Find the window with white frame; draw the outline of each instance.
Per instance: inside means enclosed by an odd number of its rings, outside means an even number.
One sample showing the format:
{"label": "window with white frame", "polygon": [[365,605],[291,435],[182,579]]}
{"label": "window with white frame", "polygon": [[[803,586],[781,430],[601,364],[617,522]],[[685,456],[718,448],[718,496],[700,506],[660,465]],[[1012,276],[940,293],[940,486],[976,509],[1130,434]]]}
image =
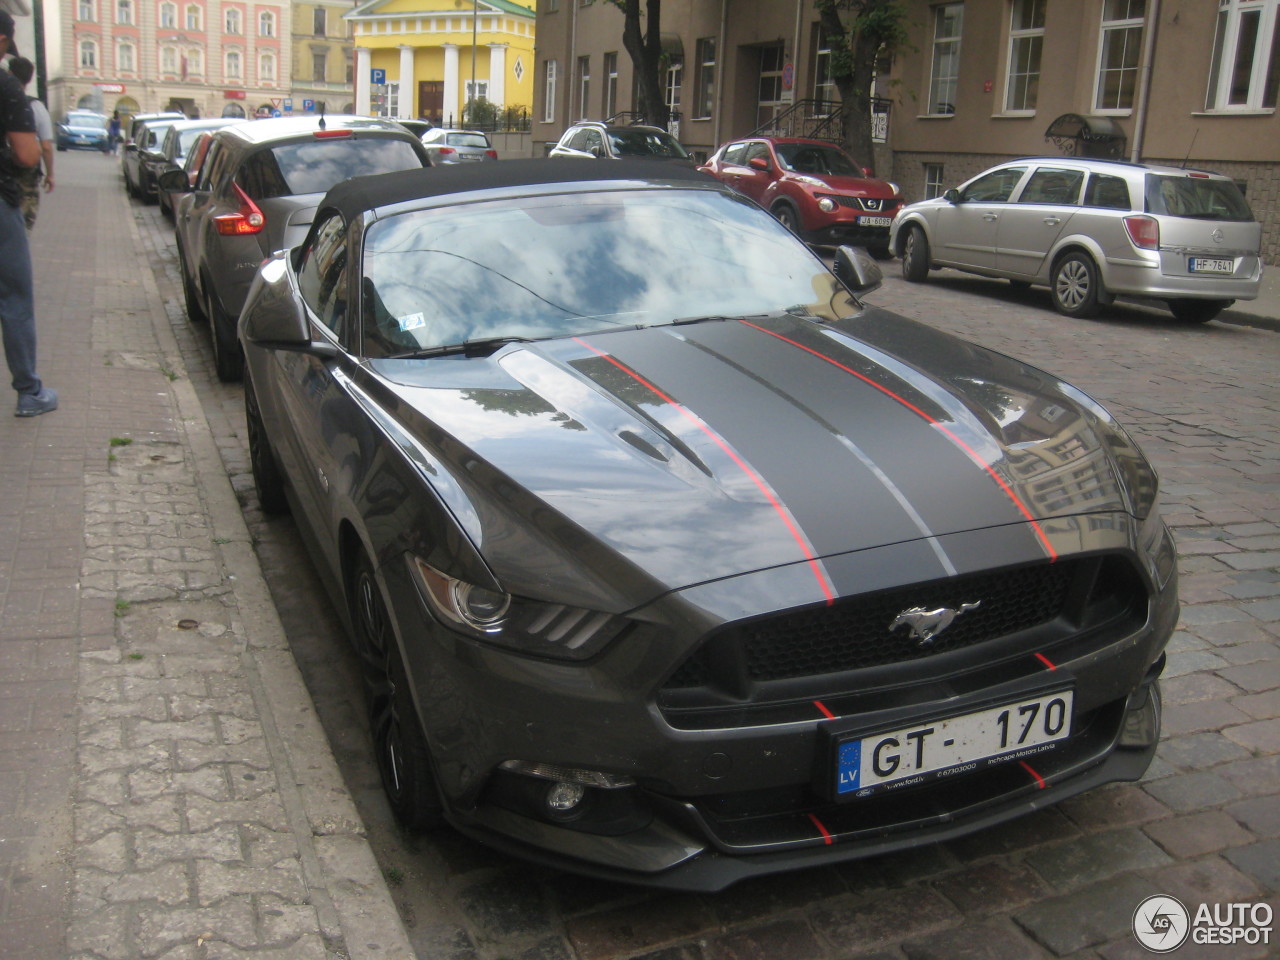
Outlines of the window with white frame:
{"label": "window with white frame", "polygon": [[475,81],[467,80],[464,85],[464,95],[466,103],[472,100],[488,100],[489,80],[477,80]]}
{"label": "window with white frame", "polygon": [[117,0],[116,7],[116,23],[122,25],[132,25],[134,21],[134,17],[133,4],[132,0]]}
{"label": "window with white frame", "polygon": [[1232,111],[1275,109],[1280,85],[1280,0],[1220,0],[1205,109]]}
{"label": "window with white frame", "polygon": [[202,51],[196,47],[187,51],[185,58],[187,75],[203,76],[203,66]]}
{"label": "window with white frame", "polygon": [[178,69],[178,63],[177,52],[175,48],[170,46],[165,46],[160,49],[160,68],[162,73],[172,74],[176,74]]}
{"label": "window with white frame", "polygon": [[673,56],[669,62],[663,78],[664,86],[664,96],[665,102],[670,112],[675,113],[679,111],[681,103],[683,64],[683,56]]}
{"label": "window with white frame", "polygon": [[167,2],[160,4],[158,18],[160,27],[169,29],[173,29],[177,27],[177,8],[175,4]]}
{"label": "window with white frame", "polygon": [[116,51],[116,67],[118,71],[128,73],[136,72],[136,49],[134,45],[126,42],[118,44]]}
{"label": "window with white frame", "polygon": [[832,51],[829,37],[826,30],[819,26],[815,52],[814,87],[814,99],[826,102],[839,100],[838,88],[832,74]]}
{"label": "window with white frame", "polygon": [[1036,111],[1041,59],[1043,46],[1046,0],[1014,0],[1011,12],[1008,69],[1006,85],[1005,111],[1009,113]]}
{"label": "window with white frame", "polygon": [[714,106],[716,71],[716,37],[709,37],[696,40],[697,70],[694,109],[695,118],[711,118]]}
{"label": "window with white frame", "polygon": [[79,0],[78,7],[78,20],[83,21],[92,21],[96,20],[96,6],[94,0]]}
{"label": "window with white frame", "polygon": [[227,34],[239,35],[242,31],[241,11],[233,7],[225,9],[224,16],[224,29]]}
{"label": "window with white frame", "polygon": [[81,41],[79,45],[79,64],[82,69],[96,70],[98,66],[98,47],[96,41],[87,39]]}
{"label": "window with white frame", "polygon": [[932,199],[945,193],[944,168],[942,163],[926,163],[923,165],[925,188],[924,199]]}
{"label": "window with white frame", "polygon": [[1127,112],[1132,109],[1136,91],[1141,51],[1146,0],[1105,0],[1102,12],[1095,110]]}
{"label": "window with white frame", "polygon": [[618,56],[616,52],[608,52],[603,54],[603,61],[602,70],[604,81],[602,102],[603,118],[607,119],[617,112]]}
{"label": "window with white frame", "polygon": [[934,8],[934,23],[931,74],[927,112],[931,115],[950,115],[956,112],[963,12],[963,3],[949,3]]}
{"label": "window with white frame", "polygon": [[270,53],[262,53],[259,57],[259,64],[258,73],[260,81],[274,83],[276,79],[276,62],[274,54]]}
{"label": "window with white frame", "polygon": [[275,12],[267,11],[259,13],[259,35],[263,37],[271,37],[275,36]]}
{"label": "window with white frame", "polygon": [[543,122],[555,122],[555,108],[557,69],[557,61],[553,59],[544,61],[543,103],[544,101]]}
{"label": "window with white frame", "polygon": [[387,83],[384,87],[384,96],[379,116],[393,119],[399,116],[399,109],[398,105],[399,95],[399,83]]}
{"label": "window with white frame", "polygon": [[240,79],[242,76],[242,63],[241,54],[237,51],[232,50],[225,53],[224,60],[224,70],[225,76],[229,79]]}
{"label": "window with white frame", "polygon": [[200,5],[190,4],[185,7],[185,25],[187,29],[196,30],[202,29],[202,17]]}
{"label": "window with white frame", "polygon": [[590,63],[589,56],[578,57],[577,63],[578,101],[578,110],[580,118],[587,118],[589,111]]}

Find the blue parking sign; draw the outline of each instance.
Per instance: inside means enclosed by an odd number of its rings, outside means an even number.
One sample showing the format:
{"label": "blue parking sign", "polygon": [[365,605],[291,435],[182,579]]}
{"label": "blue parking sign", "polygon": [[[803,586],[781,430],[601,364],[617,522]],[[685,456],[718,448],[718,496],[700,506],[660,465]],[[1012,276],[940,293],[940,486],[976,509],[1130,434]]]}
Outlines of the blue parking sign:
{"label": "blue parking sign", "polygon": [[386,73],[385,69],[375,68],[371,70],[371,85],[386,85]]}
{"label": "blue parking sign", "polygon": [[305,111],[314,111],[315,107],[315,101],[312,99],[303,99],[302,104],[302,109]]}

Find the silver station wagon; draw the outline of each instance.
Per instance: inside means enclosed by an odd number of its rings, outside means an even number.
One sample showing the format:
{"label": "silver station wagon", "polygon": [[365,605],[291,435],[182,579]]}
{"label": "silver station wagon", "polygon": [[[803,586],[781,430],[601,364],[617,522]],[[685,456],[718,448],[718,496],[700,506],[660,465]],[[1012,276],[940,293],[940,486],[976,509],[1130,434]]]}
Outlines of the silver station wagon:
{"label": "silver station wagon", "polygon": [[1069,317],[1092,317],[1118,295],[1164,300],[1177,319],[1207,322],[1238,300],[1252,300],[1258,296],[1262,272],[1260,255],[1261,228],[1233,179],[1203,170],[1060,157],[1021,159],[996,166],[940,197],[900,207],[890,229],[891,250],[901,258],[904,279],[923,282],[932,268],[949,267],[1024,284],[1048,285],[1055,309]]}

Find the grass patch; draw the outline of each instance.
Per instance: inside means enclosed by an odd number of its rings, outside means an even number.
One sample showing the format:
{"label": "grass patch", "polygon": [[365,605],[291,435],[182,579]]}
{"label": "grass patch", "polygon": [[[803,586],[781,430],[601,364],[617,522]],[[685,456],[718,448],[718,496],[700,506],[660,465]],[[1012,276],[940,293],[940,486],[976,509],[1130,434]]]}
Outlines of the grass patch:
{"label": "grass patch", "polygon": [[133,443],[133,439],[126,437],[111,437],[109,443],[110,447],[122,447],[130,445]]}
{"label": "grass patch", "polygon": [[117,617],[124,617],[130,612],[131,606],[130,602],[123,600],[116,600],[114,614]]}

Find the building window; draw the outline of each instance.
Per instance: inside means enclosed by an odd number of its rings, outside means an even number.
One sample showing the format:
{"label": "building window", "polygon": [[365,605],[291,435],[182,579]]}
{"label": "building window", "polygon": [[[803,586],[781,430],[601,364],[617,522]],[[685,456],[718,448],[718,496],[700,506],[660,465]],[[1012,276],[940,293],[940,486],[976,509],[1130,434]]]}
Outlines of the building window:
{"label": "building window", "polygon": [[228,8],[225,12],[225,33],[229,34],[238,35],[242,33],[241,20],[241,11],[236,8]]}
{"label": "building window", "polygon": [[225,68],[225,76],[230,79],[239,79],[242,75],[242,69],[241,56],[238,51],[230,51],[225,54],[224,66]]}
{"label": "building window", "polygon": [[116,8],[117,14],[116,23],[122,25],[132,25],[134,21],[133,8],[132,0],[117,0]]}
{"label": "building window", "polygon": [[173,29],[177,27],[177,9],[175,4],[171,3],[162,3],[159,8],[159,24],[161,28]]}
{"label": "building window", "polygon": [[92,40],[83,40],[79,45],[79,64],[82,69],[96,70],[98,66],[98,58],[97,43]]}
{"label": "building window", "polygon": [[133,73],[136,69],[135,47],[130,43],[122,43],[117,47],[116,56],[116,65],[118,70],[122,72]]}
{"label": "building window", "polygon": [[683,72],[683,60],[681,56],[673,56],[667,67],[663,80],[665,102],[670,113],[678,113],[681,105],[682,76]]}
{"label": "building window", "polygon": [[544,101],[543,122],[555,122],[555,109],[557,62],[553,60],[546,60],[544,64]]}
{"label": "building window", "polygon": [[478,101],[487,101],[489,82],[486,80],[478,80],[474,81],[466,80],[464,87],[465,102]]}
{"label": "building window", "polygon": [[581,118],[587,118],[589,111],[588,105],[589,99],[590,73],[590,57],[579,57],[577,61],[577,77],[579,89],[579,114]]}
{"label": "building window", "polygon": [[354,62],[351,56],[347,55],[345,63],[345,83],[349,85],[354,83]]}
{"label": "building window", "polygon": [[928,110],[929,115],[953,115],[956,111],[963,11],[963,3],[950,3],[934,8],[934,32]]}
{"label": "building window", "polygon": [[1251,110],[1276,108],[1280,78],[1280,0],[1220,0],[1206,106],[1209,110]]}
{"label": "building window", "polygon": [[203,76],[203,69],[202,52],[198,49],[193,49],[188,51],[185,57],[185,74],[199,76]]}
{"label": "building window", "polygon": [[271,37],[275,36],[275,13],[268,11],[259,14],[259,35],[263,37]]}
{"label": "building window", "polygon": [[173,74],[177,72],[177,66],[178,62],[175,48],[166,46],[161,48],[160,53],[160,68],[163,73]]}
{"label": "building window", "polygon": [[825,102],[837,101],[839,97],[838,88],[832,73],[832,52],[829,38],[825,29],[819,28],[815,55],[814,84],[814,99]]}
{"label": "building window", "polygon": [[695,118],[705,119],[711,117],[714,105],[716,70],[716,37],[697,39],[696,44],[698,71],[696,79],[694,114]]}
{"label": "building window", "polygon": [[185,23],[186,29],[196,30],[200,30],[202,22],[201,9],[198,5],[190,4],[185,9]]}
{"label": "building window", "polygon": [[264,53],[260,55],[259,64],[259,79],[264,82],[270,82],[274,83],[276,79],[276,67],[274,54],[269,53]]}
{"label": "building window", "polygon": [[399,83],[387,83],[384,88],[385,93],[381,107],[381,111],[379,115],[386,118],[395,118],[399,116],[398,99],[399,87]]}
{"label": "building window", "polygon": [[616,113],[617,89],[618,75],[617,60],[618,56],[616,52],[603,53],[603,68],[604,84],[602,104],[603,110],[603,119],[607,119]]}
{"label": "building window", "polygon": [[318,51],[312,53],[312,61],[313,65],[312,76],[313,81],[318,82],[323,82],[326,80],[327,68],[327,53],[323,51]]}
{"label": "building window", "polygon": [[1008,71],[1005,108],[1006,112],[1032,111],[1036,110],[1044,32],[1044,19],[1046,0],[1015,0],[1011,15]]}
{"label": "building window", "polygon": [[96,12],[94,0],[79,0],[78,7],[78,19],[81,21],[92,21],[96,20]]}
{"label": "building window", "polygon": [[323,8],[316,8],[313,12],[313,33],[317,36],[325,36],[327,31],[327,21],[326,10]]}
{"label": "building window", "polygon": [[542,12],[549,13],[557,12],[559,8],[559,0],[542,0]]}
{"label": "building window", "polygon": [[944,168],[942,163],[927,163],[923,165],[925,186],[924,199],[932,199],[942,195],[945,191],[944,180]]}
{"label": "building window", "polygon": [[1132,109],[1136,87],[1140,57],[1145,9],[1145,0],[1105,0],[1102,14],[1097,89],[1095,104],[1096,110],[1128,111]]}

